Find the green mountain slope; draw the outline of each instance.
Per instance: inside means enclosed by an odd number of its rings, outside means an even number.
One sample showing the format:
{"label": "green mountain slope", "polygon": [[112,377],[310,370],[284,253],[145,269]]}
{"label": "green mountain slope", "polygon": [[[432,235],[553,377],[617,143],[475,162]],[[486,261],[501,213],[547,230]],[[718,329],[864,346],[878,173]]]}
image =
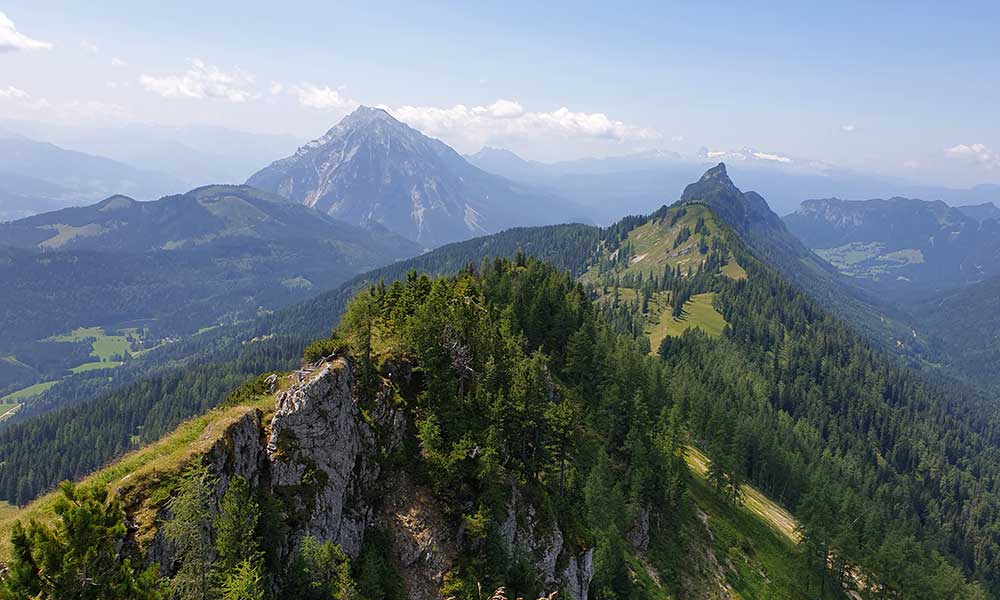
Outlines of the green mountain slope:
{"label": "green mountain slope", "polygon": [[[304,548],[301,535],[310,533],[337,542],[354,566],[348,571],[357,586],[375,598],[397,597],[375,583],[400,585],[410,597],[478,597],[479,590],[504,587],[510,596],[559,592],[570,598],[676,598],[731,593],[733,597],[751,597],[766,590],[772,597],[794,598],[805,583],[792,577],[799,560],[790,542],[710,490],[700,471],[689,484],[673,395],[659,393],[668,382],[663,362],[603,325],[580,287],[569,277],[536,260],[495,261],[480,274],[433,280],[420,276],[356,298],[335,340],[306,354],[314,357],[336,346],[353,358],[315,362],[280,380],[261,378],[232,395],[226,406],[189,421],[164,438],[86,479],[85,485],[109,486],[121,499],[131,526],[126,538],[134,565],[156,562],[172,586],[183,585],[189,553],[174,563],[161,559],[172,523],[189,517],[178,508],[194,466],[205,465],[217,482],[206,488],[211,527],[220,534],[228,496],[238,478],[255,483],[247,503],[267,509],[268,524],[251,525],[248,547],[261,544],[260,566],[277,595],[293,593],[296,583],[294,549]],[[10,532],[14,518],[33,518],[50,524],[59,494],[51,494],[0,521],[0,533]],[[596,380],[615,383],[618,393],[643,399],[620,411],[612,394],[588,395]],[[286,482],[288,463],[310,465],[300,484]],[[339,513],[330,512],[327,498],[353,489]],[[469,370],[452,368],[456,358],[440,363],[441,351],[462,355]],[[369,514],[359,543],[350,514]],[[17,562],[18,543],[3,547],[2,559]],[[205,567],[223,578],[230,576],[221,559]],[[419,560],[406,557],[416,542]],[[339,432],[339,440],[326,437],[328,427]],[[454,338],[440,340],[437,333],[451,331]],[[410,538],[416,530],[429,541]],[[841,597],[832,590],[819,597]],[[8,587],[22,579],[7,577]],[[380,435],[367,437],[368,426]]]}
{"label": "green mountain slope", "polygon": [[52,338],[83,328],[103,328],[110,335],[128,336],[135,342],[118,353],[120,361],[126,351],[134,358],[143,350],[220,323],[251,320],[264,312],[297,302],[366,270],[420,253],[419,246],[383,230],[354,227],[307,208],[245,186],[212,186],[151,202],[137,202],[119,195],[88,207],[66,209],[0,225],[0,277],[6,283],[0,297],[1,355],[29,369],[0,368],[0,396],[40,381],[55,380],[84,362],[74,346]]}
{"label": "green mountain slope", "polygon": [[1000,373],[997,368],[1000,363],[1000,278],[992,278],[976,284],[948,290],[922,298],[912,303],[909,309],[936,343],[941,345],[949,367],[995,389],[1000,389]]}
{"label": "green mountain slope", "polygon": [[699,181],[687,186],[678,204],[703,204],[711,208],[725,223],[729,224],[754,255],[775,268],[789,281],[858,330],[884,350],[901,355],[915,364],[933,361],[936,355],[923,333],[916,330],[909,315],[858,286],[817,255],[794,236],[758,193],[740,191],[729,178],[724,165],[720,164],[707,172]]}

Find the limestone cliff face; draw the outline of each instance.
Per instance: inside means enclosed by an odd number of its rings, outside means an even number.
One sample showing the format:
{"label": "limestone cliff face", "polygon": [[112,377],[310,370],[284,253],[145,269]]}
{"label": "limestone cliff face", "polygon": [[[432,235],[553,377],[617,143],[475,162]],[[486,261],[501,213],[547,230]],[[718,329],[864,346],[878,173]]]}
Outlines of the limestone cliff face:
{"label": "limestone cliff face", "polygon": [[[393,404],[390,385],[386,384],[364,416],[353,392],[353,371],[345,359],[335,359],[306,367],[291,376],[291,385],[276,394],[276,408],[269,425],[255,409],[233,422],[203,458],[218,480],[214,496],[220,501],[234,475],[245,477],[255,488],[268,490],[284,502],[289,533],[286,539],[267,541],[278,546],[284,556],[289,554],[306,535],[339,544],[347,555],[355,558],[361,551],[366,532],[377,526],[387,530],[393,542],[393,560],[411,599],[420,600],[437,598],[445,575],[455,566],[462,537],[461,529],[431,492],[415,483],[405,471],[385,468],[379,461],[402,443],[407,430],[406,415]],[[593,573],[592,550],[580,551],[567,545],[557,524],[541,517],[513,486],[505,522],[497,524],[512,556],[529,556],[546,591],[564,588],[572,600],[586,600]],[[150,558],[161,564],[162,572],[170,572],[171,548],[157,535],[147,549]]]}
{"label": "limestone cliff face", "polygon": [[296,535],[310,535],[320,540],[334,540],[350,557],[360,553],[366,525],[372,520],[373,511],[363,492],[373,488],[379,474],[374,431],[361,417],[352,390],[353,374],[343,361],[321,364],[300,383],[279,394],[266,450],[270,469],[272,490],[285,501],[292,514]]}

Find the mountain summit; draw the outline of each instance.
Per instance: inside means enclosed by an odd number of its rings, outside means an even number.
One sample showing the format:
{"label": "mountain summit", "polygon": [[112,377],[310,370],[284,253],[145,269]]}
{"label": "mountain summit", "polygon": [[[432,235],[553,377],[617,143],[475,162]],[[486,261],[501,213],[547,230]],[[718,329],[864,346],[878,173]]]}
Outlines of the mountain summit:
{"label": "mountain summit", "polygon": [[780,219],[770,208],[762,196],[755,192],[742,193],[735,185],[729,177],[724,163],[720,163],[704,173],[698,181],[687,186],[682,195],[680,204],[698,203],[707,205],[725,221],[743,234],[758,226],[783,230]]}
{"label": "mountain summit", "polygon": [[378,223],[425,246],[434,246],[499,230],[510,226],[561,222],[580,213],[570,204],[546,193],[522,186],[473,166],[446,144],[426,136],[396,119],[383,109],[361,106],[322,136],[301,147],[293,156],[277,161],[248,178],[247,185],[273,192],[354,224],[363,225]]}

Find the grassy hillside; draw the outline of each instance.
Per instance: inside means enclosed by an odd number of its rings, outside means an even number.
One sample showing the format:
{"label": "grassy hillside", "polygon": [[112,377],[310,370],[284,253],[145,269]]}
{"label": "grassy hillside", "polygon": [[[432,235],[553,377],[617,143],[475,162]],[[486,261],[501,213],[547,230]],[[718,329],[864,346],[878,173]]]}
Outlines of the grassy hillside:
{"label": "grassy hillside", "polygon": [[[146,537],[154,525],[149,519],[151,506],[163,503],[168,496],[174,481],[191,462],[201,457],[222,438],[228,427],[252,411],[260,410],[267,419],[274,409],[274,395],[268,394],[235,406],[214,409],[184,422],[173,431],[155,442],[130,453],[88,476],[82,479],[82,483],[100,485],[127,496],[127,500],[139,503],[132,509],[139,530],[139,537]],[[42,522],[50,522],[53,517],[52,508],[60,493],[56,491],[42,496],[23,508],[17,508],[7,505],[0,512],[0,562],[9,560],[10,534],[15,522],[33,519]]]}
{"label": "grassy hillside", "polygon": [[646,326],[645,332],[649,337],[651,348],[659,348],[661,341],[667,336],[678,337],[690,328],[699,328],[711,337],[717,337],[721,335],[726,323],[724,317],[714,308],[713,303],[715,295],[712,291],[692,296],[683,306],[683,314],[678,317],[672,317],[670,304],[664,302],[651,304],[650,312],[651,316]]}

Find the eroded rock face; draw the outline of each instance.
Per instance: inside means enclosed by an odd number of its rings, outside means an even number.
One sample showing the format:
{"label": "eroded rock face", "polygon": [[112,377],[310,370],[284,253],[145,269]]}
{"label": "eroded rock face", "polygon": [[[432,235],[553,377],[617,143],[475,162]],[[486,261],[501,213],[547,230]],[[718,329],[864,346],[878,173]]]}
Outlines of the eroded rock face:
{"label": "eroded rock face", "polygon": [[[587,600],[589,585],[593,577],[592,549],[576,556],[567,545],[557,523],[544,523],[538,516],[534,507],[523,498],[517,488],[512,487],[505,520],[500,525],[500,532],[511,554],[527,556],[532,562],[546,591],[556,590],[563,583],[573,600]],[[568,565],[562,572],[557,571],[559,563]]]}
{"label": "eroded rock face", "polygon": [[366,524],[371,520],[372,510],[364,498],[364,490],[373,487],[379,473],[374,446],[374,432],[362,419],[352,391],[353,376],[342,360],[320,365],[301,383],[279,393],[266,450],[270,469],[272,490],[285,501],[292,514],[293,530],[300,537],[311,535],[322,541],[334,541],[349,556],[354,557],[360,552]]}
{"label": "eroded rock face", "polygon": [[627,541],[637,550],[644,551],[648,549],[650,538],[650,512],[647,508],[643,507],[640,511],[635,521],[628,530],[626,534]]}
{"label": "eroded rock face", "polygon": [[587,600],[589,592],[589,586],[594,576],[593,555],[593,548],[587,550],[578,556],[570,557],[566,568],[562,574],[562,578],[565,584],[568,596],[573,600]]}

